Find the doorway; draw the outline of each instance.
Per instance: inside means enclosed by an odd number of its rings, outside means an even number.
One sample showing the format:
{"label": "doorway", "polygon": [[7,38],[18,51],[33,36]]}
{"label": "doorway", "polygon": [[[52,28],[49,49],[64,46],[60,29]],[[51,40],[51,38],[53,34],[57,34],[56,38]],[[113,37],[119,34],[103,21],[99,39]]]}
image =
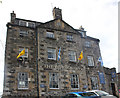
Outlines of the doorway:
{"label": "doorway", "polygon": [[112,93],[115,97],[116,95],[115,83],[111,83]]}

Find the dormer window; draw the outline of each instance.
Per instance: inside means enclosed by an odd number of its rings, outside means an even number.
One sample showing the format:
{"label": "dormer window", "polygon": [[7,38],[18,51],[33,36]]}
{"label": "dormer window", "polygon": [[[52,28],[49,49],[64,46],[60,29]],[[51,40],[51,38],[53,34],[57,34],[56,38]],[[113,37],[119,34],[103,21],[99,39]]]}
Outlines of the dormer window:
{"label": "dormer window", "polygon": [[85,33],[84,32],[80,32],[83,38],[84,36],[85,38]]}
{"label": "dormer window", "polygon": [[30,27],[34,28],[35,27],[35,23],[31,22],[29,22],[27,23],[28,27]]}
{"label": "dormer window", "polygon": [[26,22],[21,20],[19,22],[20,27],[21,26],[26,26]]}
{"label": "dormer window", "polygon": [[67,41],[73,41],[73,36],[71,35],[67,35]]}
{"label": "dormer window", "polygon": [[52,32],[46,32],[46,37],[50,38],[54,38],[54,33]]}

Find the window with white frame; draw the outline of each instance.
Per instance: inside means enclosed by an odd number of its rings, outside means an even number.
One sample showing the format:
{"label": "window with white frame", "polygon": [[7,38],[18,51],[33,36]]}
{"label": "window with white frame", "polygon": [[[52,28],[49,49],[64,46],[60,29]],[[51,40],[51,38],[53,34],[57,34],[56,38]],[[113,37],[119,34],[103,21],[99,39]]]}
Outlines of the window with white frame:
{"label": "window with white frame", "polygon": [[28,31],[24,30],[20,30],[19,33],[20,36],[28,36]]}
{"label": "window with white frame", "polygon": [[54,89],[58,89],[59,87],[59,80],[58,76],[59,78],[58,73],[49,73],[49,86],[52,90],[52,87]]}
{"label": "window with white frame", "polygon": [[96,76],[91,76],[93,77],[90,77],[91,82],[91,86],[92,90],[94,90],[98,89],[98,80]]}
{"label": "window with white frame", "polygon": [[20,20],[19,23],[20,26],[26,26],[26,21]]}
{"label": "window with white frame", "polygon": [[35,27],[35,23],[31,22],[27,22],[28,27],[33,27],[34,28]]}
{"label": "window with white frame", "polygon": [[67,35],[67,41],[73,41],[73,36],[71,35]]}
{"label": "window with white frame", "polygon": [[80,88],[79,87],[79,79],[77,74],[71,74],[71,88],[76,89]]}
{"label": "window with white frame", "polygon": [[54,38],[54,33],[52,32],[48,32],[47,30],[46,35],[46,37],[50,38]]}
{"label": "window with white frame", "polygon": [[18,75],[18,89],[28,89],[28,73],[23,72],[19,72]]}
{"label": "window with white frame", "polygon": [[91,47],[91,45],[89,41],[86,41],[85,43],[85,47]]}
{"label": "window with white frame", "polygon": [[[28,58],[28,48],[25,48],[25,54],[20,57],[27,58]],[[19,52],[20,54],[23,49],[24,51],[24,48],[19,48]]]}
{"label": "window with white frame", "polygon": [[94,66],[94,61],[92,56],[87,56],[88,62],[88,66]]}
{"label": "window with white frame", "polygon": [[47,53],[48,51],[48,59],[51,59],[56,60],[56,49],[50,48],[49,47]]}
{"label": "window with white frame", "polygon": [[69,51],[68,56],[69,54],[69,61],[71,61],[75,62],[76,60],[76,52],[74,51]]}

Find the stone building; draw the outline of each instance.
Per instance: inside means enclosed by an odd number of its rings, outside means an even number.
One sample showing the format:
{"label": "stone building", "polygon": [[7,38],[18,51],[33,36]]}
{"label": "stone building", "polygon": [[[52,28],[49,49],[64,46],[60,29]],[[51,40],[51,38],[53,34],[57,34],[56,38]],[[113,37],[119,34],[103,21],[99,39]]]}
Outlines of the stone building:
{"label": "stone building", "polygon": [[[62,19],[62,10],[55,7],[53,10],[53,20],[44,23],[35,21],[28,20],[24,19],[16,18],[16,15],[13,11],[11,14],[11,21],[7,23],[7,36],[6,40],[5,61],[5,65],[4,84],[3,97],[8,96],[35,96],[33,97],[42,96],[62,96],[68,92],[77,91],[83,91],[95,89],[102,89],[106,88],[105,83],[105,75],[103,67],[101,62],[97,60],[102,57],[101,56],[99,44],[100,40],[89,36],[87,36],[86,32],[82,26],[78,29],[76,29],[71,26]],[[16,56],[24,49],[26,54],[17,59]],[[77,60],[80,55],[81,51],[83,51],[83,60]]]}
{"label": "stone building", "polygon": [[117,79],[116,68],[110,68],[104,67],[105,79],[106,84],[105,82],[105,88],[107,92],[111,94],[111,95],[118,96],[118,90]]}
{"label": "stone building", "polygon": [[118,73],[117,74],[117,82],[118,92],[119,98],[120,98],[120,72]]}

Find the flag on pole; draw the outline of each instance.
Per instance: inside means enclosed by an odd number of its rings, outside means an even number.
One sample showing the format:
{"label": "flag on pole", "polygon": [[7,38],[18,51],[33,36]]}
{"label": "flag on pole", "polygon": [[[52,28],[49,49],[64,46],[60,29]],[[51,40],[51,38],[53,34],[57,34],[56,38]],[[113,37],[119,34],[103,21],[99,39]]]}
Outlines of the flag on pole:
{"label": "flag on pole", "polygon": [[78,59],[78,60],[82,60],[83,58],[83,51],[81,51],[80,55]]}
{"label": "flag on pole", "polygon": [[25,54],[25,49],[21,51],[17,57],[17,59],[21,56]]}
{"label": "flag on pole", "polygon": [[103,66],[103,62],[101,57],[99,57],[98,60],[98,62],[102,63],[101,64],[101,66]]}
{"label": "flag on pole", "polygon": [[58,62],[60,58],[61,46],[58,53]]}

